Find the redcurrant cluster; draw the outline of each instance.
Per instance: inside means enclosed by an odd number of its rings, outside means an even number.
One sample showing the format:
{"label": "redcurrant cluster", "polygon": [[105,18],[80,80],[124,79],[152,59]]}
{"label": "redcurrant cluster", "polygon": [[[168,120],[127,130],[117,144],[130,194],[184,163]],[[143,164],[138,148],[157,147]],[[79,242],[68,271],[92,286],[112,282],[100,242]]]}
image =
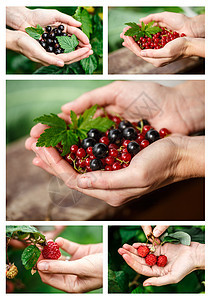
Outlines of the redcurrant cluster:
{"label": "redcurrant cluster", "polygon": [[40,40],[39,41],[40,45],[48,52],[52,52],[56,54],[60,54],[64,52],[64,49],[61,48],[57,39],[57,36],[66,36],[68,35],[64,32],[64,27],[63,25],[59,25],[57,28],[53,28],[50,26],[46,26],[45,31],[42,35]]}
{"label": "redcurrant cluster", "polygon": [[[98,170],[113,171],[128,167],[133,157],[140,151],[145,148],[150,144],[170,134],[170,130],[163,128],[158,132],[149,124],[147,120],[132,123],[126,120],[122,120],[117,116],[108,116],[115,124],[115,126],[103,133],[94,128],[89,131],[86,138],[77,145],[72,145],[70,149],[70,153],[65,156],[65,160],[71,164],[79,173],[84,173]],[[58,144],[57,150],[62,154],[62,146]]]}
{"label": "redcurrant cluster", "polygon": [[[164,27],[159,27],[163,30],[153,35],[152,34],[152,38],[146,36],[142,37],[137,41],[136,42],[142,50],[143,49],[158,49],[162,48],[169,42],[177,38],[186,36],[184,33],[180,34],[178,32],[170,30]],[[133,36],[134,40],[135,40],[137,36],[135,36],[137,35]]]}

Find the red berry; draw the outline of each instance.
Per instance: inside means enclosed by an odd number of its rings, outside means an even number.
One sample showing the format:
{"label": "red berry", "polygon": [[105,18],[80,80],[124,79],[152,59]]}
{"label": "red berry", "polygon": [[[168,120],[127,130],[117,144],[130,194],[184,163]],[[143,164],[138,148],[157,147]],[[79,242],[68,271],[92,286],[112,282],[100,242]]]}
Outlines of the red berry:
{"label": "red berry", "polygon": [[114,162],[114,157],[110,156],[106,157],[105,160],[107,165],[111,165],[112,166]]}
{"label": "red berry", "polygon": [[160,267],[165,267],[165,266],[167,263],[167,257],[164,255],[160,255],[157,259],[157,265]]}
{"label": "red berry", "polygon": [[144,140],[145,138],[145,136],[140,133],[141,134],[138,134],[137,138],[138,142],[140,142]]}
{"label": "red berry", "polygon": [[144,127],[143,125],[142,134],[145,135],[151,128],[151,126],[149,125],[145,125]]}
{"label": "red berry", "polygon": [[118,153],[117,149],[110,149],[109,152],[109,156],[111,156],[117,158],[118,157]]}
{"label": "red berry", "polygon": [[45,245],[42,251],[42,256],[43,254],[44,259],[51,259],[56,260],[61,256],[61,252],[60,252],[58,244],[53,241],[49,240],[47,243],[46,247]]}
{"label": "red berry", "polygon": [[65,156],[65,160],[71,164],[72,164],[74,159],[75,159],[75,154],[74,153],[70,153]]}
{"label": "red berry", "polygon": [[185,37],[186,35],[187,34],[183,33],[182,32],[181,37]]}
{"label": "red berry", "polygon": [[102,158],[101,161],[103,166],[107,165],[106,164],[106,162],[105,158]]}
{"label": "red berry", "polygon": [[100,138],[99,142],[102,143],[106,144],[107,146],[109,144],[109,140],[108,137],[104,136]]}
{"label": "red berry", "polygon": [[123,147],[127,147],[127,146],[130,142],[130,140],[124,140],[122,144]]}
{"label": "red berry", "polygon": [[151,266],[155,265],[157,261],[157,257],[153,254],[148,254],[145,259],[146,264],[150,266]]}
{"label": "red berry", "polygon": [[86,161],[82,159],[81,158],[78,162],[80,167],[83,168],[86,166]]}
{"label": "red berry", "polygon": [[89,155],[93,154],[93,151],[92,153],[93,149],[92,147],[88,147],[86,151],[88,155]]}
{"label": "red berry", "polygon": [[114,170],[118,170],[122,168],[121,164],[119,162],[115,162],[112,166],[113,171]]}
{"label": "red berry", "polygon": [[79,158],[84,158],[86,155],[86,153],[84,149],[83,148],[79,148],[77,151],[76,156]]}
{"label": "red berry", "polygon": [[93,154],[92,154],[88,157],[92,160],[96,158]]}
{"label": "red berry", "polygon": [[114,116],[112,119],[112,121],[118,125],[120,125],[118,124],[122,121],[121,120],[118,116]]}
{"label": "red berry", "polygon": [[86,170],[87,172],[91,172],[92,171],[90,167],[91,166],[86,166]]}
{"label": "red berry", "polygon": [[78,149],[78,146],[76,145],[72,145],[70,148],[71,153],[76,153]]}
{"label": "red berry", "polygon": [[105,168],[106,171],[112,171],[113,170],[111,165],[106,165]]}
{"label": "red berry", "polygon": [[90,158],[86,158],[85,162],[86,166],[86,167],[90,167],[90,163],[91,159]]}
{"label": "red berry", "polygon": [[109,144],[108,148],[109,146],[109,149],[118,149],[118,146],[115,144]]}
{"label": "red berry", "polygon": [[159,133],[161,138],[163,138],[171,133],[167,128],[163,128],[161,129],[160,129]]}
{"label": "red berry", "polygon": [[129,153],[122,153],[121,155],[121,159],[125,162],[129,162],[131,159],[131,154]]}
{"label": "red berry", "polygon": [[110,130],[107,130],[105,133],[106,136],[108,136]]}
{"label": "red berry", "polygon": [[123,163],[122,166],[122,168],[125,168],[129,166],[129,164],[127,163]]}
{"label": "red berry", "polygon": [[144,258],[145,257],[149,254],[150,250],[148,246],[141,245],[137,250],[138,251],[138,255]]}
{"label": "red berry", "polygon": [[144,139],[140,144],[142,149],[147,147],[149,145],[149,141]]}
{"label": "red berry", "polygon": [[124,148],[123,150],[122,148],[122,153],[129,153],[127,149],[128,148]]}

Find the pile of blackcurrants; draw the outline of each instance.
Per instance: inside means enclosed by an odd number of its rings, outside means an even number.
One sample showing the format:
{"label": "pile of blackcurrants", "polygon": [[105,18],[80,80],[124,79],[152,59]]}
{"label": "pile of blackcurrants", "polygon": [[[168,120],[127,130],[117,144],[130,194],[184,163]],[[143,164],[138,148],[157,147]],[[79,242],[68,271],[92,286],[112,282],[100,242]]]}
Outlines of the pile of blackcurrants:
{"label": "pile of blackcurrants", "polygon": [[53,28],[50,26],[46,26],[45,31],[42,35],[40,40],[39,41],[40,45],[48,52],[52,52],[56,54],[60,54],[64,52],[64,49],[61,48],[58,42],[57,37],[58,36],[66,36],[68,35],[64,32],[64,26],[62,25],[57,26],[59,27]]}
{"label": "pile of blackcurrants", "polygon": [[[150,144],[170,134],[169,130],[163,127],[159,132],[150,126],[147,120],[132,123],[126,120],[122,120],[117,116],[109,116],[115,124],[113,128],[103,133],[94,128],[87,133],[87,137],[78,145],[72,145],[70,149],[70,153],[65,156],[65,160],[71,164],[74,168],[74,169],[80,173],[84,173],[99,170],[112,171],[121,169],[129,166],[131,159],[140,151],[145,148]],[[58,144],[57,150],[62,154],[62,146]]]}

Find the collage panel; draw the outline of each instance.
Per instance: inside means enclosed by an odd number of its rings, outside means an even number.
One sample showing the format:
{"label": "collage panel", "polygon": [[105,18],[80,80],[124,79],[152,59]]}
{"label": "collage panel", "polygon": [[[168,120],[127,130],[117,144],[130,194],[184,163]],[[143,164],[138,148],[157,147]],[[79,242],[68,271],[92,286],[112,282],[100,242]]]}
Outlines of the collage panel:
{"label": "collage panel", "polygon": [[116,220],[171,220],[204,220],[204,128],[205,124],[204,95],[204,81],[100,81],[72,81],[8,80],[7,86],[7,221],[23,220],[55,221]]}
{"label": "collage panel", "polygon": [[205,226],[201,225],[183,226],[179,225],[169,226],[159,225],[117,226],[109,226],[108,235],[108,292],[113,293],[138,294],[155,293],[159,294],[170,293],[182,294],[186,293],[199,294],[203,294],[205,290]]}
{"label": "collage panel", "polygon": [[137,6],[135,7],[131,6],[115,7],[108,8],[108,46],[109,50],[108,69],[109,74],[201,74],[205,74],[205,7],[189,7],[185,6],[181,7],[167,6],[168,7],[156,6]]}
{"label": "collage panel", "polygon": [[19,225],[6,225],[6,293],[67,293],[87,293],[102,294],[103,278],[103,226],[93,226],[89,225],[83,226],[71,225],[73,226],[62,225],[21,225],[19,221]]}
{"label": "collage panel", "polygon": [[103,74],[103,7],[83,6],[30,6],[26,7],[22,6],[8,6],[6,9],[6,45],[7,49],[6,56],[6,74],[55,74],[78,75]]}

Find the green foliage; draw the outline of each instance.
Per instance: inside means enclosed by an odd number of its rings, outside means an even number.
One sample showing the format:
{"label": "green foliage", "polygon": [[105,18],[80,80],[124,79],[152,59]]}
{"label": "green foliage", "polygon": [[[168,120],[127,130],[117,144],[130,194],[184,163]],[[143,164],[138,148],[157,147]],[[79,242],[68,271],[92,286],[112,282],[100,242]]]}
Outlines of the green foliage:
{"label": "green foliage", "polygon": [[41,252],[36,245],[30,245],[26,248],[25,248],[22,254],[21,259],[22,263],[27,271],[33,268],[37,261],[41,253]]}
{"label": "green foliage", "polygon": [[61,48],[64,49],[64,53],[68,53],[74,51],[76,47],[77,47],[79,43],[77,37],[73,34],[71,37],[67,36],[57,36],[57,39],[59,43]]}
{"label": "green foliage", "polygon": [[26,239],[25,240],[34,242],[39,243],[43,243],[45,240],[45,236],[38,231],[34,226],[24,225],[17,226],[9,225],[7,226],[6,227],[6,237],[8,238],[12,238],[20,240]]}
{"label": "green foliage", "polygon": [[44,32],[43,28],[38,24],[36,27],[37,28],[31,27],[29,27],[25,28],[26,33],[31,37],[37,40],[40,39],[41,36]]}
{"label": "green foliage", "polygon": [[[159,287],[153,286],[143,287],[143,283],[147,278],[147,277],[136,273],[133,269],[129,267],[117,251],[124,243],[132,244],[135,242],[146,242],[146,237],[140,226],[110,226],[108,230],[109,239],[108,254],[108,266],[109,270],[108,275],[108,293],[131,293],[135,294],[150,293],[204,293],[204,286],[205,272],[201,270],[195,271],[188,275],[181,281],[177,284],[172,284]],[[190,240],[193,241],[204,243],[205,226],[170,226],[166,232],[166,236],[171,238],[173,235],[172,241],[182,242],[180,243],[188,244]]]}
{"label": "green foliage", "polygon": [[156,33],[161,32],[162,30],[160,27],[156,26],[154,26],[155,21],[153,21],[146,24],[145,25],[143,21],[141,25],[142,26],[140,26],[134,22],[125,23],[125,25],[127,25],[131,27],[126,31],[124,35],[127,36],[136,36],[136,41],[137,41],[142,37],[146,36],[152,38],[152,35]]}

